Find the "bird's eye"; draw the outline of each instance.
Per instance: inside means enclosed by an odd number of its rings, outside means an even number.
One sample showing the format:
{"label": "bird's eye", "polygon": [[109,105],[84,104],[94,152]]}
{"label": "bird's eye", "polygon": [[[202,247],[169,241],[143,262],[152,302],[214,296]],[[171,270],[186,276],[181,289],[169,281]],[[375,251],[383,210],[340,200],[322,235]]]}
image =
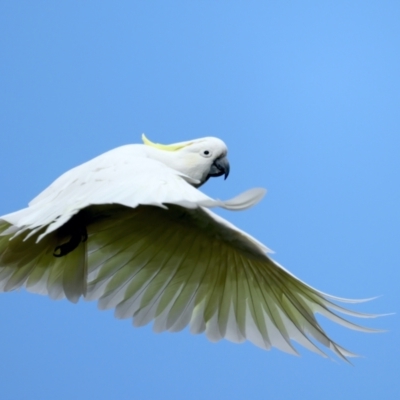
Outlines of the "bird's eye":
{"label": "bird's eye", "polygon": [[212,154],[211,153],[209,150],[204,150],[202,153],[203,156],[208,157]]}

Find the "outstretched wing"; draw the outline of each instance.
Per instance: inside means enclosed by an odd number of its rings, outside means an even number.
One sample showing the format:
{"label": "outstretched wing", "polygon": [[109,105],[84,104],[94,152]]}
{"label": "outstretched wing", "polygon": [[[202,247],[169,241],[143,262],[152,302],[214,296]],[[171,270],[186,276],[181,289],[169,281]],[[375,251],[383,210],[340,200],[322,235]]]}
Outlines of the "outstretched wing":
{"label": "outstretched wing", "polygon": [[356,317],[375,317],[370,315],[353,312],[339,306],[337,302],[360,302],[332,297],[316,290],[299,280],[267,256],[264,248],[259,242],[205,208],[188,209],[180,206],[168,205],[168,209],[149,206],[140,206],[134,209],[119,208],[109,212],[112,217],[97,221],[90,228],[88,263],[89,267],[88,300],[99,300],[100,309],[115,308],[115,315],[119,318],[133,318],[134,326],[142,326],[154,320],[154,331],[179,331],[189,325],[192,333],[205,332],[210,340],[217,341],[223,338],[236,342],[248,340],[265,349],[269,349],[273,346],[296,355],[291,339],[319,354],[325,355],[315,344],[314,340],[329,348],[341,358],[355,356],[332,341],[316,320],[315,314],[319,313],[331,320],[349,328],[369,332],[373,330],[355,325],[336,313],[337,311]]}

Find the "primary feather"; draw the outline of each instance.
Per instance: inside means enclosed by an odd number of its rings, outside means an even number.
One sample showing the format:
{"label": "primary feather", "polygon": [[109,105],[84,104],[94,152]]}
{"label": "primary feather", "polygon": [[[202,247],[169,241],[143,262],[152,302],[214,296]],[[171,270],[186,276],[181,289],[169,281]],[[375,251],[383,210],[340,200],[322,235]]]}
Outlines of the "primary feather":
{"label": "primary feather", "polygon": [[220,139],[206,138],[169,145],[154,144],[144,137],[144,145],[128,145],[110,151],[65,173],[33,200],[28,207],[0,218],[0,291],[8,291],[23,287],[32,292],[47,295],[54,299],[66,298],[75,303],[82,296],[88,300],[98,300],[100,309],[114,308],[117,318],[132,318],[136,327],[154,321],[155,331],[178,331],[189,325],[193,333],[205,332],[209,339],[215,341],[225,338],[234,342],[248,340],[265,349],[276,348],[297,355],[292,340],[319,354],[324,355],[317,342],[330,349],[343,360],[355,355],[337,344],[326,334],[314,315],[318,313],[348,328],[369,332],[374,330],[356,325],[342,317],[339,313],[364,318],[375,316],[355,312],[339,306],[340,302],[362,302],[333,297],[318,291],[296,278],[268,256],[268,248],[208,209],[218,207],[235,210],[245,209],[257,203],[266,192],[262,189],[253,189],[225,202],[208,197],[196,188],[213,176],[228,175],[227,148]]}

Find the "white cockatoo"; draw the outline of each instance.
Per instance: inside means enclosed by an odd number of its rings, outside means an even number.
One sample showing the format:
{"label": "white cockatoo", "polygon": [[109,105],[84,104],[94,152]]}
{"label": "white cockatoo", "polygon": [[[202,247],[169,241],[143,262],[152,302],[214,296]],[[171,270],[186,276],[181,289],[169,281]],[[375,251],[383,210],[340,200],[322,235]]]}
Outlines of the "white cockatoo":
{"label": "white cockatoo", "polygon": [[252,189],[228,201],[214,200],[196,189],[211,177],[228,176],[227,146],[220,139],[209,137],[168,145],[153,144],[143,135],[143,144],[126,145],[107,152],[65,173],[29,203],[25,209],[0,217],[0,291],[9,291],[24,287],[31,292],[76,302],[82,297],[88,300],[98,300],[99,309],[114,309],[117,318],[133,318],[134,326],[142,326],[154,320],[154,331],[179,331],[189,325],[192,333],[205,333],[212,342],[225,338],[234,342],[250,341],[261,348],[268,349],[272,346],[296,355],[292,340],[321,355],[326,356],[314,342],[322,343],[343,360],[355,355],[335,343],[323,330],[315,317],[316,312],[348,328],[369,332],[374,330],[354,325],[335,312],[357,317],[372,317],[376,315],[358,313],[339,306],[337,302],[354,303],[363,301],[333,297],[308,286],[270,258],[266,246],[211,211],[212,206],[232,210],[244,210],[256,204],[265,194],[264,189]]}

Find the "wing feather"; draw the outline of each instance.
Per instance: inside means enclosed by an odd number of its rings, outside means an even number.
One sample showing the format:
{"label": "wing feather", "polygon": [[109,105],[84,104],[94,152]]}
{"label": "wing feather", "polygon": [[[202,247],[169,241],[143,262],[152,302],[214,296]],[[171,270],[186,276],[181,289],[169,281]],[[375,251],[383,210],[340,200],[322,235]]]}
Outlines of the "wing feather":
{"label": "wing feather", "polygon": [[[176,315],[174,322],[168,318],[168,323],[165,328],[172,332],[179,331],[183,329],[190,323],[193,311],[198,290],[203,280],[207,270],[203,265],[207,265],[210,258],[210,253],[209,248],[198,242],[201,253],[198,258],[186,264],[185,268],[187,276],[183,284],[181,291],[181,295],[174,301],[173,308],[175,308],[174,312]],[[194,241],[203,241],[197,234]],[[180,315],[176,313],[180,309]]]}
{"label": "wing feather", "polygon": [[[221,265],[221,275],[220,289],[219,289],[221,293],[219,305],[218,320],[221,336],[225,338],[226,334],[227,328],[230,315],[230,309],[232,305],[232,296],[235,295],[234,288],[234,283],[233,279],[234,277],[234,273],[231,268],[230,268],[225,265]],[[229,255],[225,248],[223,248],[220,255],[220,264],[227,263]]]}
{"label": "wing feather", "polygon": [[[181,330],[182,321],[179,325],[180,318],[187,320],[187,310],[185,315],[186,308],[192,308],[194,304],[193,291],[193,285],[191,277],[194,266],[191,261],[187,262],[184,254],[179,260],[178,268],[175,271],[171,279],[167,284],[165,288],[165,293],[169,292],[170,302],[161,295],[158,303],[157,314],[161,314],[163,311],[163,304],[168,302],[170,305],[165,327],[168,331],[177,331]],[[189,238],[191,239],[187,245],[187,249],[191,249],[197,239],[196,235]],[[179,253],[179,247],[175,250]],[[193,268],[188,268],[189,266]]]}
{"label": "wing feather", "polygon": [[[134,314],[134,322],[135,326],[141,326],[151,321],[155,316],[163,311],[162,306],[167,307],[171,304],[168,315],[171,320],[174,314],[172,304],[173,299],[179,296],[181,283],[184,280],[179,278],[179,271],[184,259],[181,257],[176,257],[176,249],[179,242],[174,242],[174,237],[177,233],[166,230],[165,235],[166,239],[163,244],[158,253],[158,259],[153,260],[154,264],[160,266],[157,272],[148,285],[145,293],[141,300],[139,307]],[[185,238],[180,244],[184,246],[191,244],[186,241],[191,238]],[[168,319],[167,328],[171,323]]]}
{"label": "wing feather", "polygon": [[[151,243],[152,251],[149,253],[146,248],[144,242],[142,255],[146,258],[140,271],[138,271],[139,278],[137,279],[146,282],[146,286],[141,285],[134,281],[131,283],[126,292],[124,298],[124,302],[129,304],[130,298],[139,290],[145,289],[141,298],[141,301],[136,304],[134,315],[141,307],[146,306],[150,299],[145,294],[149,289],[148,296],[153,297],[155,293],[156,287],[162,280],[162,277],[166,281],[172,278],[170,275],[177,269],[177,264],[173,262],[170,262],[171,256],[167,250],[171,238],[165,229],[159,236],[160,240],[157,247],[157,243]],[[136,263],[136,257],[131,262]],[[165,275],[165,270],[169,274]]]}
{"label": "wing feather", "polygon": [[116,307],[116,317],[132,317],[136,327],[154,320],[154,330],[158,332],[165,330],[178,331],[189,325],[193,333],[205,332],[210,340],[217,341],[223,338],[236,342],[248,340],[265,349],[275,347],[292,354],[298,354],[292,343],[292,339],[310,350],[326,357],[316,342],[330,349],[339,357],[345,359],[356,356],[333,342],[319,324],[314,314],[318,313],[349,328],[371,331],[346,320],[336,312],[369,318],[374,316],[349,311],[333,302],[332,297],[317,291],[296,278],[260,251],[246,235],[229,224],[223,224],[220,217],[214,219],[212,213],[201,208],[189,209],[173,205],[167,205],[168,209],[149,206],[140,206],[133,210],[120,208],[113,218],[114,222],[105,229],[100,221],[92,230],[89,243],[93,244],[89,250],[89,269],[97,274],[88,287],[88,297],[99,299],[100,308]]}

